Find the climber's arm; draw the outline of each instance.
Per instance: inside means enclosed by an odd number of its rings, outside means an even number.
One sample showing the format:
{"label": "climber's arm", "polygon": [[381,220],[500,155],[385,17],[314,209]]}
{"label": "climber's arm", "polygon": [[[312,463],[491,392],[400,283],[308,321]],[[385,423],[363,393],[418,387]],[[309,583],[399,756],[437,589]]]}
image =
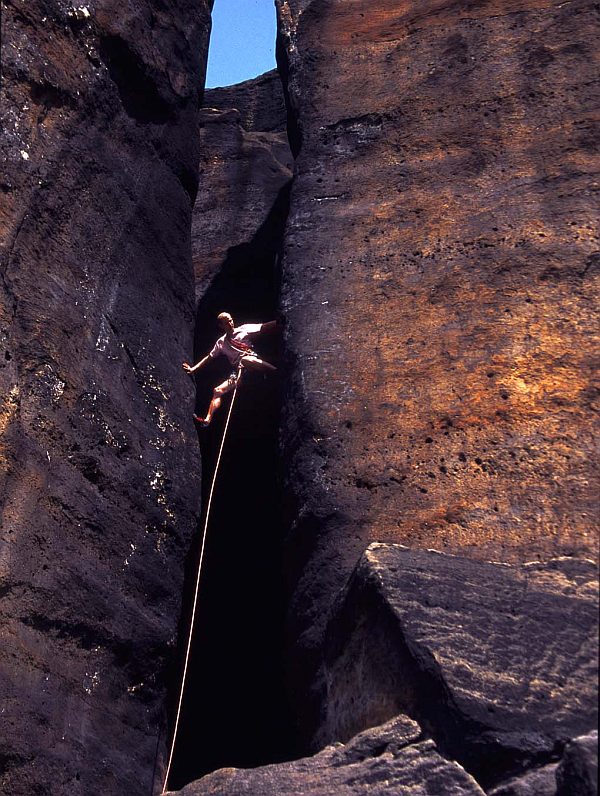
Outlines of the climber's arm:
{"label": "climber's arm", "polygon": [[182,366],[185,371],[189,374],[191,374],[202,368],[211,358],[209,354],[205,356],[199,362],[192,366],[188,363],[184,362]]}

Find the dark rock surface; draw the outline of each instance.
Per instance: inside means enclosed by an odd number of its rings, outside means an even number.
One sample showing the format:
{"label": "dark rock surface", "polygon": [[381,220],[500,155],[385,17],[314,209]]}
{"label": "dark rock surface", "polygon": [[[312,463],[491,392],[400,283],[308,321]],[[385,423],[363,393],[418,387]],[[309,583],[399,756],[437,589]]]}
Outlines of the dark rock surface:
{"label": "dark rock surface", "polygon": [[488,796],[555,796],[557,787],[556,780],[556,775],[557,763],[553,763],[542,767],[533,769],[526,772],[520,776],[512,778],[506,782],[488,791]]}
{"label": "dark rock surface", "polygon": [[221,110],[236,109],[240,114],[241,125],[248,131],[279,132],[287,134],[287,115],[281,79],[276,69],[272,70],[256,78],[226,87],[215,88],[206,90],[204,97],[204,106]]}
{"label": "dark rock surface", "polygon": [[[282,270],[289,386],[282,429],[289,592],[289,669],[304,749],[343,740],[310,758],[249,771],[227,768],[185,788],[185,793],[261,794],[482,793],[462,764],[488,787],[539,788],[571,738],[591,729],[595,704],[592,577],[595,461],[592,455],[594,291],[600,259],[597,221],[597,7],[583,0],[399,3],[395,0],[279,0],[279,54],[296,163],[282,269],[281,242],[290,199],[291,162],[276,74],[209,92],[197,127],[211,0],[98,0],[75,7],[61,0],[4,0],[2,7],[2,125],[0,333],[0,789],[12,796],[147,793],[163,764],[165,691],[177,630],[183,565],[195,524],[199,495],[199,458],[190,416],[192,389],[179,364],[190,355],[194,310],[196,354],[214,340],[214,314],[226,307],[241,322],[275,315]],[[248,380],[232,437],[236,455],[222,486],[226,506],[202,597],[218,610],[198,632],[199,647],[210,688],[202,766],[220,765],[223,754],[252,755],[268,736],[272,755],[286,717],[264,710],[267,682],[281,677],[277,627],[285,604],[279,589],[280,497],[260,479],[277,469],[278,395]],[[555,773],[563,793],[590,784],[589,741],[572,741]],[[331,617],[331,607],[367,544],[396,541],[414,548],[371,546]],[[209,470],[217,438],[206,434],[202,445]],[[464,558],[424,551],[432,546]],[[194,755],[198,735],[186,734]]]}
{"label": "dark rock surface", "polygon": [[595,796],[598,792],[598,732],[596,730],[587,735],[573,739],[566,747],[560,764],[556,772],[557,790],[557,796]]}
{"label": "dark rock surface", "polygon": [[599,33],[597,9],[590,0],[403,3],[392,0],[277,0],[280,20],[279,57],[294,126],[290,134],[297,156],[286,237],[282,293],[290,371],[282,433],[286,470],[289,581],[292,594],[290,636],[291,677],[307,738],[319,723],[325,684],[318,672],[328,608],[369,541],[395,542],[422,549],[431,547],[477,559],[516,562],[566,556],[597,558],[595,533],[597,464],[591,448],[597,393],[592,381],[600,242],[597,227],[598,179],[598,75],[591,56]]}
{"label": "dark rock surface", "polygon": [[567,559],[513,566],[485,563],[429,551],[412,551],[401,546],[373,543],[367,550],[339,602],[329,627],[326,659],[327,709],[318,741],[346,740],[358,731],[402,711],[418,721],[444,753],[461,762],[486,788],[510,773],[555,760],[565,742],[596,726],[598,661],[597,571],[592,562]]}
{"label": "dark rock surface", "polygon": [[194,208],[192,224],[192,253],[196,278],[196,292],[198,300],[204,295],[211,282],[224,266],[230,249],[249,243],[266,223],[280,193],[291,179],[292,159],[285,131],[285,111],[281,82],[275,71],[254,80],[225,88],[207,91],[200,119],[200,185]]}
{"label": "dark rock surface", "polygon": [[528,771],[499,785],[488,792],[489,796],[558,796],[595,796],[598,792],[598,732],[594,731],[588,735],[576,738],[568,742],[564,750],[561,761]]}
{"label": "dark rock surface", "polygon": [[248,770],[223,769],[187,786],[179,792],[182,796],[236,796],[243,793],[249,796],[353,796],[367,793],[373,796],[398,793],[420,796],[457,796],[461,794],[484,795],[477,783],[457,764],[441,757],[432,741],[422,738],[418,724],[401,715],[383,726],[372,729],[358,735],[348,744],[329,746],[317,755],[287,763]]}
{"label": "dark rock surface", "polygon": [[40,794],[148,794],[156,756],[164,747],[165,673],[176,635],[182,583],[182,565],[195,525],[199,494],[199,458],[189,411],[192,386],[181,375],[181,360],[190,354],[194,306],[189,229],[197,178],[196,118],[210,23],[207,2],[137,0],[131,4],[98,0],[75,7],[59,0],[10,0],[2,3],[2,165],[0,224],[2,247],[0,294],[0,500],[2,508],[0,535],[0,792],[17,796]]}

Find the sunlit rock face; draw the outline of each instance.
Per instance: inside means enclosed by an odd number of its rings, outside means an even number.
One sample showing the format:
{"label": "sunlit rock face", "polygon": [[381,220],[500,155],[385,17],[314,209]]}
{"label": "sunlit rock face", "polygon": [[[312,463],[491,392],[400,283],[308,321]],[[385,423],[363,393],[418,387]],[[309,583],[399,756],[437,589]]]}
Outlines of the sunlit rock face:
{"label": "sunlit rock face", "polygon": [[196,294],[200,300],[226,261],[230,249],[250,243],[265,225],[281,191],[291,179],[292,159],[286,132],[286,115],[281,80],[275,70],[255,79],[231,86],[206,91],[200,118],[200,184],[192,221],[192,252],[196,281]]}
{"label": "sunlit rock face", "polygon": [[367,543],[375,539],[510,563],[562,556],[596,556],[593,530],[595,497],[591,423],[598,400],[592,384],[595,285],[600,261],[597,221],[597,84],[592,55],[598,33],[597,12],[591,2],[509,3],[278,0],[280,66],[286,78],[296,164],[283,267],[283,307],[286,312],[290,378],[283,433],[287,470],[290,580],[293,588],[291,647],[296,668],[291,681],[312,689],[313,703],[301,703],[308,736],[321,720],[323,683],[316,674],[328,605]]}
{"label": "sunlit rock face", "polygon": [[274,69],[255,78],[229,86],[207,89],[204,96],[204,106],[218,109],[236,108],[240,115],[241,124],[247,131],[280,132],[286,132],[287,122],[287,115],[281,78],[278,71]]}
{"label": "sunlit rock face", "polygon": [[13,796],[38,794],[149,793],[155,759],[165,744],[163,721],[166,663],[170,659],[178,620],[183,558],[195,524],[199,485],[199,462],[189,410],[193,390],[181,371],[181,360],[190,355],[193,318],[193,289],[189,229],[197,176],[196,118],[209,30],[208,3],[173,0],[159,5],[145,0],[130,4],[101,0],[75,7],[68,3],[30,0],[3,4],[2,21],[2,278],[0,285],[0,459],[1,463],[0,632],[0,790]]}

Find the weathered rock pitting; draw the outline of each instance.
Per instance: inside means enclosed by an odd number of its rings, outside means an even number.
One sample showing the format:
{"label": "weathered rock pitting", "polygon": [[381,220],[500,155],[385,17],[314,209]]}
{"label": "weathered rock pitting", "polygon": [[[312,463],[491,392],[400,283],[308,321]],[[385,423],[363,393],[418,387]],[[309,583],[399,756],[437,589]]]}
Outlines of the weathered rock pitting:
{"label": "weathered rock pitting", "polygon": [[183,560],[194,527],[199,493],[199,459],[188,407],[193,396],[179,364],[190,352],[194,308],[189,228],[197,180],[196,117],[210,25],[208,4],[173,0],[161,5],[141,0],[129,6],[105,0],[79,6],[38,0],[3,3],[2,14],[2,281],[0,285],[0,444],[2,509],[0,567],[0,701],[2,705],[0,790],[15,796],[42,794],[149,793],[156,754],[164,748],[165,665],[172,655],[180,602]]}
{"label": "weathered rock pitting", "polygon": [[416,548],[433,548],[478,559],[515,562],[567,556],[596,558],[593,420],[598,405],[593,373],[599,246],[597,222],[597,71],[591,56],[598,33],[597,11],[591,2],[424,3],[277,0],[280,20],[279,53],[286,83],[296,161],[283,265],[282,305],[288,319],[286,338],[291,373],[283,423],[291,605],[290,657],[306,739],[320,726],[325,691],[319,671],[328,607],[369,541],[398,542]]}

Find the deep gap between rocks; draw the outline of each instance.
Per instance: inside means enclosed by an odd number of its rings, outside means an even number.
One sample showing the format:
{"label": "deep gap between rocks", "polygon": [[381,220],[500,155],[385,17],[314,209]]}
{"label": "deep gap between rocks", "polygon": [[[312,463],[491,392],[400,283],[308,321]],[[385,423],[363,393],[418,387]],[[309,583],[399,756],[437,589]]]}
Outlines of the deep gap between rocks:
{"label": "deep gap between rocks", "polygon": [[[284,688],[283,629],[285,610],[282,570],[282,534],[280,508],[278,436],[282,372],[281,331],[256,338],[257,352],[280,368],[278,374],[245,374],[239,388],[224,449],[211,510],[187,684],[169,786],[173,790],[215,769],[228,766],[251,767],[294,757],[294,741]],[[280,193],[266,221],[251,241],[230,249],[221,270],[198,304],[195,335],[195,360],[206,354],[219,334],[215,318],[220,311],[230,311],[236,324],[276,318],[279,294],[279,258],[289,201],[289,183]],[[203,518],[188,557],[179,638],[179,670],[171,685],[171,730],[190,618]],[[226,398],[208,430],[199,430],[203,467],[203,508],[204,512],[231,396]],[[231,372],[223,356],[203,369],[197,378],[197,412],[205,414],[213,387]]]}

